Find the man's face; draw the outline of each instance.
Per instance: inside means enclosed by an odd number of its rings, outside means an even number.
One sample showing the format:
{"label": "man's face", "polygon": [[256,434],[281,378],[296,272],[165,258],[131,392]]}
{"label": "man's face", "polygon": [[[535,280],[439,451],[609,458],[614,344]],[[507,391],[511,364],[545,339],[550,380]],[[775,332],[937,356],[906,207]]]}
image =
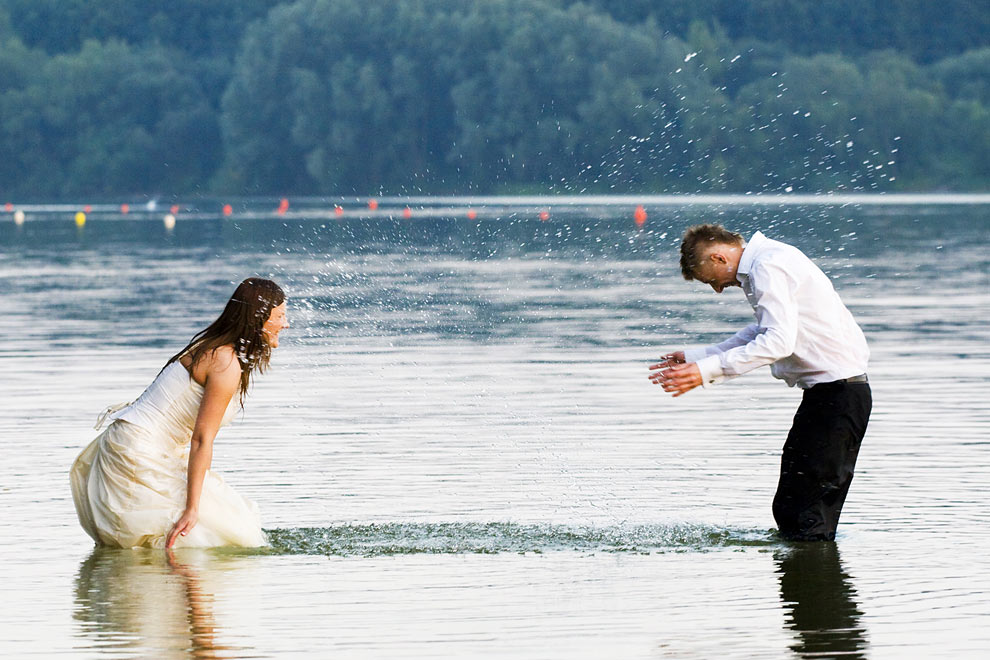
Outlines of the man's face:
{"label": "man's face", "polygon": [[738,261],[733,259],[733,253],[722,246],[716,245],[709,249],[700,260],[700,265],[695,269],[694,274],[695,279],[710,286],[716,293],[720,293],[727,287],[741,285],[736,276],[735,265]]}

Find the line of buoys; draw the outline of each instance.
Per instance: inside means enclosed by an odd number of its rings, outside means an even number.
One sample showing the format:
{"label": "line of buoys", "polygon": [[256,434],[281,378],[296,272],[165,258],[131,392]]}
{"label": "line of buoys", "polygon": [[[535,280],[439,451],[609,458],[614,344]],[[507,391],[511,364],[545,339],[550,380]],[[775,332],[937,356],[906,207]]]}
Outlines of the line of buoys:
{"label": "line of buoys", "polygon": [[634,212],[634,221],[637,227],[642,227],[645,223],[648,216],[643,205],[638,205]]}
{"label": "line of buoys", "polygon": [[[646,224],[649,215],[643,204],[639,204],[635,208],[632,215],[636,227],[641,228]],[[167,229],[173,228],[181,208],[180,204],[172,204],[169,213],[162,218]],[[13,212],[15,224],[23,224],[26,215],[22,209],[15,209],[14,203],[8,202],[3,205],[4,212]],[[87,218],[93,207],[87,203],[82,209],[74,214],[75,223],[80,227],[84,226]],[[290,204],[288,198],[281,198],[276,211],[277,215],[283,215],[288,211]],[[475,220],[479,217],[478,209],[466,207],[463,212],[468,219]],[[545,208],[538,211],[539,220],[545,222],[551,219],[551,212],[549,208]],[[379,201],[375,198],[368,198],[366,207],[373,212],[379,209]],[[410,219],[415,215],[412,209],[409,205],[403,207],[401,212],[403,218]],[[222,214],[226,217],[232,216],[234,212],[233,206],[227,203],[222,206]],[[345,210],[341,204],[333,204],[333,213],[339,217],[345,215]],[[131,209],[129,203],[121,203],[118,211],[123,215],[128,215]]]}

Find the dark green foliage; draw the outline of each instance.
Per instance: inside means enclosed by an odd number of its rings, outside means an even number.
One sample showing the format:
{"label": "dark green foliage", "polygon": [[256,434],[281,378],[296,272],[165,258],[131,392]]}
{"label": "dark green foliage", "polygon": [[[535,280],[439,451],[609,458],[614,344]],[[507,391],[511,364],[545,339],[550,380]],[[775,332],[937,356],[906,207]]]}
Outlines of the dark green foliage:
{"label": "dark green foliage", "polygon": [[757,40],[778,44],[793,54],[837,53],[861,55],[873,50],[893,49],[916,61],[926,63],[971,49],[990,46],[990,13],[986,0],[773,0],[578,0],[625,22],[638,24],[649,18],[673,34],[684,35],[692,22],[700,21],[709,25],[719,25],[732,40]]}
{"label": "dark green foliage", "polygon": [[0,9],[0,189],[5,197],[135,193],[328,194],[549,191],[562,192],[844,191],[869,190],[987,189],[990,185],[990,28],[985,3],[860,0],[694,0],[594,0],[578,3],[561,0],[303,0],[280,2],[253,0],[5,0]]}
{"label": "dark green foliage", "polygon": [[224,55],[229,58],[237,51],[244,29],[249,22],[265,16],[279,0],[4,0],[0,13],[5,10],[15,31],[29,47],[39,48],[50,54],[77,52],[87,40],[115,40],[132,44],[159,44],[183,51],[196,57]]}
{"label": "dark green foliage", "polygon": [[182,59],[156,48],[136,50],[120,42],[85,42],[78,53],[47,58],[11,39],[0,50],[0,70],[9,69],[2,63],[13,60],[23,66],[21,75],[10,76],[15,83],[0,90],[0,149],[5,155],[2,166],[3,180],[17,183],[7,187],[28,195],[58,196],[81,193],[149,192],[195,189],[218,165],[219,130],[216,113],[211,109],[198,80],[183,65]]}

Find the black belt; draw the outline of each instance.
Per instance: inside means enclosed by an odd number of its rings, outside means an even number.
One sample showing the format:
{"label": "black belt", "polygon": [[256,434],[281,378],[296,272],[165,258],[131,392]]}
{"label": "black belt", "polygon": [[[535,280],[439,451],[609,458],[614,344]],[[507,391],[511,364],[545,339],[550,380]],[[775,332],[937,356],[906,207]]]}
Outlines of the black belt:
{"label": "black belt", "polygon": [[848,384],[861,383],[865,383],[869,382],[867,374],[861,374],[853,377],[832,381],[835,383],[844,383]]}

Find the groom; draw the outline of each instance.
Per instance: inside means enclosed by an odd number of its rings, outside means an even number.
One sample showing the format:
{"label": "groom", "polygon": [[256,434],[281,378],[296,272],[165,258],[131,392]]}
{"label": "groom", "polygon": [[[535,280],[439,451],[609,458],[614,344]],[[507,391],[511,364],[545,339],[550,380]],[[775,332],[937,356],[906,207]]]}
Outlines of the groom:
{"label": "groom", "polygon": [[658,364],[651,365],[650,380],[677,397],[699,386],[709,387],[769,364],[772,376],[803,389],[803,397],[784,445],[779,482],[772,509],[782,536],[790,540],[833,540],[872,407],[871,391],[866,374],[869,351],[863,333],[835,291],[827,276],[798,249],[756,233],[747,243],[742,236],[713,223],[689,227],[682,240],[680,263],[684,279],[701,281],[720,293],[729,286],[741,286],[757,320],[721,343],[699,349],[678,351],[665,355]]}

